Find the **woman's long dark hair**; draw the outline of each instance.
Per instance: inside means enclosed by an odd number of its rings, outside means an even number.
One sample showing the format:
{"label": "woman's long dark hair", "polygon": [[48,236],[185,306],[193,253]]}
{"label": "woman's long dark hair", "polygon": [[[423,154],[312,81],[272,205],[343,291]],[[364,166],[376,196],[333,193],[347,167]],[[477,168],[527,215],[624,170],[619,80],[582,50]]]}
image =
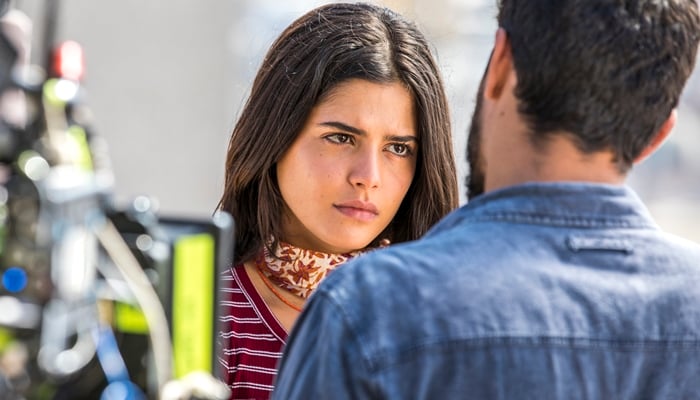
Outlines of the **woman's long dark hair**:
{"label": "woman's long dark hair", "polygon": [[389,9],[368,4],[351,4],[330,4],[314,9],[292,23],[271,46],[254,80],[250,95],[231,136],[227,155],[224,192],[217,208],[232,214],[236,223],[236,263],[248,261],[260,250],[268,238],[280,238],[284,203],[277,184],[275,165],[297,136],[314,106],[339,83],[356,78],[378,83],[400,82],[408,88],[414,98],[420,147],[414,179],[395,217],[385,232],[393,243],[419,238],[430,227],[458,204],[457,182],[448,105],[439,71],[427,41],[415,25]]}

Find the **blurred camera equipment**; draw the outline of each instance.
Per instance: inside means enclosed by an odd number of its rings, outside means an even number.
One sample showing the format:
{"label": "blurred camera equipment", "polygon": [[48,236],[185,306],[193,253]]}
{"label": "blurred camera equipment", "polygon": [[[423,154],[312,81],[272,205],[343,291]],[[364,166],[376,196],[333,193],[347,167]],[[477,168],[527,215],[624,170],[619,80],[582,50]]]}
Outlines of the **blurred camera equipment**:
{"label": "blurred camera equipment", "polygon": [[221,212],[203,220],[161,216],[150,197],[138,197],[127,209],[118,209],[112,203],[113,177],[104,141],[91,128],[88,109],[83,100],[84,53],[80,44],[70,41],[54,44],[52,38],[56,23],[57,0],[47,2],[45,46],[46,61],[43,67],[29,64],[31,21],[21,12],[12,8],[7,0],[0,0],[0,247],[0,399],[226,399],[229,390],[219,380],[217,333],[220,275],[233,259],[233,221],[229,215]]}

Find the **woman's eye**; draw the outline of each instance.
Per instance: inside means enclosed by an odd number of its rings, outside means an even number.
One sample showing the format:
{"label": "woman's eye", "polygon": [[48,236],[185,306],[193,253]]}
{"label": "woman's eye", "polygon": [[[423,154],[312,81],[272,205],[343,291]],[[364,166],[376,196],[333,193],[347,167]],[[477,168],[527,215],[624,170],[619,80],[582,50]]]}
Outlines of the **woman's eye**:
{"label": "woman's eye", "polygon": [[412,154],[412,150],[411,149],[408,145],[400,143],[389,144],[389,151],[390,151],[395,154],[401,156],[408,156]]}
{"label": "woman's eye", "polygon": [[325,138],[330,141],[334,143],[341,144],[352,143],[352,136],[348,134],[344,134],[339,133],[335,134],[327,135]]}

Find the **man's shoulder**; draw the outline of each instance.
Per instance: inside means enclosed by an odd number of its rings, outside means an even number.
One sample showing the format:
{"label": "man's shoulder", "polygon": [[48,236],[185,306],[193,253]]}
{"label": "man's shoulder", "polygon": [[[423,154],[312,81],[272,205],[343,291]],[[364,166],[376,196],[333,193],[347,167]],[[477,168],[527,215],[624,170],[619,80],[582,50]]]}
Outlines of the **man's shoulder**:
{"label": "man's shoulder", "polygon": [[[321,286],[322,291],[338,297],[348,297],[346,301],[353,301],[353,295],[360,293],[364,295],[379,292],[384,288],[403,287],[410,290],[418,285],[423,289],[432,285],[440,285],[447,280],[451,280],[453,273],[468,276],[479,275],[495,264],[508,265],[502,258],[523,257],[519,252],[504,252],[502,247],[509,243],[514,243],[529,236],[529,227],[518,227],[489,220],[477,221],[470,219],[469,209],[458,209],[444,219],[422,238],[412,241],[395,244],[383,249],[371,251],[352,260],[325,279]],[[490,274],[497,274],[500,272],[492,269]]]}
{"label": "man's shoulder", "polygon": [[667,232],[663,232],[662,234],[664,242],[669,243],[667,244],[679,250],[677,251],[686,252],[690,254],[696,254],[700,253],[700,243],[678,235],[671,233]]}
{"label": "man's shoulder", "polygon": [[[498,238],[505,240],[503,234],[489,228],[455,227],[439,232],[435,232],[419,240],[397,244],[365,254],[351,261],[328,276],[316,291],[342,310],[349,323],[369,329],[371,324],[389,324],[384,328],[391,330],[390,325],[398,320],[427,320],[441,316],[438,310],[447,306],[457,308],[479,304],[485,306],[498,304],[494,297],[499,295],[483,288],[485,283],[497,285],[509,276],[509,268],[491,268],[496,264],[503,266],[510,264],[504,261],[497,261],[498,255],[493,245],[484,245]],[[501,252],[500,257],[518,257],[517,253],[510,254]]]}
{"label": "man's shoulder", "polygon": [[433,232],[418,240],[395,244],[385,248],[371,251],[350,261],[327,278],[328,284],[324,287],[328,288],[342,284],[344,288],[351,287],[362,288],[367,285],[372,286],[388,284],[389,286],[398,285],[417,280],[423,279],[425,275],[435,276],[440,274],[443,267],[454,257],[462,258],[461,254],[468,253],[473,245],[475,253],[479,245],[478,240],[470,241],[471,232],[463,227],[452,226],[448,228]]}

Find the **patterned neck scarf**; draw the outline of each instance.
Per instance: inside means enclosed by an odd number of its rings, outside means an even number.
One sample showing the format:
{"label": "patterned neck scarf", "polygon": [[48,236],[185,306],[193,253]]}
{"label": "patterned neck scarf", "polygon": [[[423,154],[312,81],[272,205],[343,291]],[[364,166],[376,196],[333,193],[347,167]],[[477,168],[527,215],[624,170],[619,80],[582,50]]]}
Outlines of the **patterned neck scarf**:
{"label": "patterned neck scarf", "polygon": [[303,249],[284,242],[279,242],[275,256],[271,255],[265,246],[255,261],[257,268],[272,282],[298,296],[305,299],[309,297],[312,292],[330,272],[351,258],[363,253],[361,250],[342,254],[332,254]]}

